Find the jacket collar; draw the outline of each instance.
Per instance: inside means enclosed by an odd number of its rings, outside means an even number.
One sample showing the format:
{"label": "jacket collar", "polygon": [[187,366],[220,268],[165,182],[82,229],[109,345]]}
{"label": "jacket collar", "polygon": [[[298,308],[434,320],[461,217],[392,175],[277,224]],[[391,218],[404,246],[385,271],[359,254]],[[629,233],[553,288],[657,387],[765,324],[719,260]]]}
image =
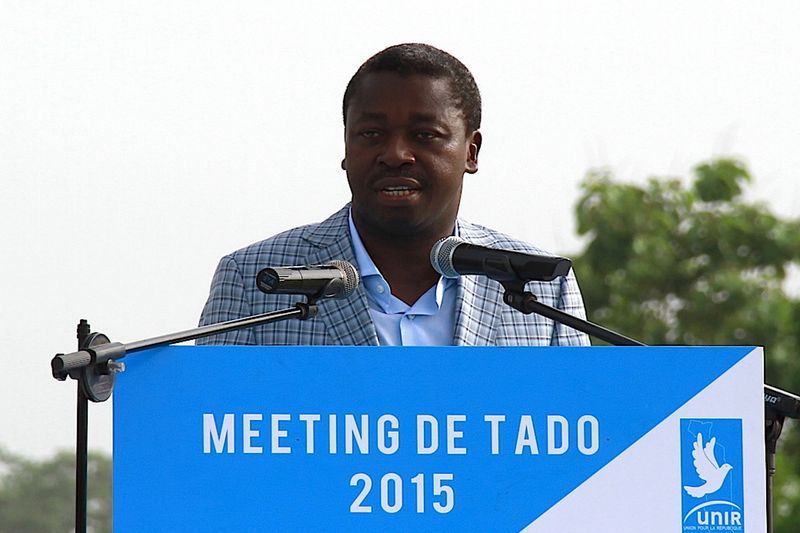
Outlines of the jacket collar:
{"label": "jacket collar", "polygon": [[[328,333],[337,345],[378,345],[378,339],[374,324],[369,314],[366,292],[360,283],[355,292],[345,299],[329,299],[321,300],[318,318],[325,323]],[[323,222],[313,227],[302,237],[315,248],[308,258],[311,264],[325,263],[332,260],[343,260],[355,264],[355,256],[349,236],[348,221],[349,204]]]}
{"label": "jacket collar", "polygon": [[[500,298],[496,296],[498,292],[488,284],[497,283],[475,276],[461,276],[458,280],[455,327],[453,340],[455,345],[477,346],[495,344],[496,330],[495,325],[502,311]],[[329,333],[337,344],[378,345],[377,333],[369,313],[366,293],[361,283],[354,293],[346,299],[329,299],[321,301],[319,317],[326,325]],[[349,237],[348,216],[350,203],[324,222],[309,229],[304,237],[316,250],[308,257],[312,265],[337,259],[356,264],[355,254]],[[459,220],[459,234],[466,241],[481,245],[491,245],[490,238],[486,231],[478,226]],[[356,329],[351,324],[360,324]]]}
{"label": "jacket collar", "polygon": [[[477,276],[459,276],[456,311],[456,321],[454,333],[454,344],[469,346],[492,346],[496,344],[496,326],[502,311],[501,302],[496,289],[492,286],[496,281]],[[459,220],[459,236],[468,242],[489,247],[492,243],[489,234],[481,227]]]}

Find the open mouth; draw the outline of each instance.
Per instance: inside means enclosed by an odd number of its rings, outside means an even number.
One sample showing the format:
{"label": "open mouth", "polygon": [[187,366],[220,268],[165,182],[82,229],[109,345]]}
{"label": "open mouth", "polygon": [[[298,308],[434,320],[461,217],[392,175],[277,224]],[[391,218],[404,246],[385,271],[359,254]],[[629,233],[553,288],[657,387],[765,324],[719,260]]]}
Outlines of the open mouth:
{"label": "open mouth", "polygon": [[374,185],[376,191],[384,198],[388,200],[409,200],[419,194],[422,187],[420,182],[414,178],[406,176],[388,176],[378,180]]}
{"label": "open mouth", "polygon": [[400,197],[409,196],[417,190],[408,186],[389,186],[381,189],[381,192],[386,195],[392,197]]}
{"label": "open mouth", "polygon": [[418,179],[408,176],[383,176],[372,184],[373,189],[383,201],[388,202],[388,205],[404,205],[417,201],[422,193],[423,185]]}

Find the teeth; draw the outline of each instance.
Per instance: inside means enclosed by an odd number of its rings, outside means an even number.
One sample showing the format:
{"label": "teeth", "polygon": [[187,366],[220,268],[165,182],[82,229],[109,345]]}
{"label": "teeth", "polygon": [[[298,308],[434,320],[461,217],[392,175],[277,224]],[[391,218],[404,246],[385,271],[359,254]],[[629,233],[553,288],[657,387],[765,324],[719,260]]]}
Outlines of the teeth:
{"label": "teeth", "polygon": [[390,187],[385,187],[383,190],[384,193],[388,195],[397,197],[402,196],[410,195],[414,190],[407,186],[392,186]]}

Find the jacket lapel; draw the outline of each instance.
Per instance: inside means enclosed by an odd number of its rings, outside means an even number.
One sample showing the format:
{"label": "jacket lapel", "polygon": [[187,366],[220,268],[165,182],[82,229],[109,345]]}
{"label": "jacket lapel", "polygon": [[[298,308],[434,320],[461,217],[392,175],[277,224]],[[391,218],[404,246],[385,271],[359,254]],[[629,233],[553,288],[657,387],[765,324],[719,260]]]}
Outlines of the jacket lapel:
{"label": "jacket lapel", "polygon": [[[496,286],[498,282],[481,276],[460,276],[458,282],[458,286],[456,310],[456,322],[454,334],[454,344],[470,346],[492,346],[496,344],[496,325],[502,311],[502,286],[499,293]],[[490,245],[487,234],[479,228],[459,220],[459,236],[468,242],[481,245]]]}
{"label": "jacket lapel", "polygon": [[[453,340],[455,345],[483,346],[496,344],[496,326],[502,311],[502,287],[498,293],[497,282],[480,276],[461,276],[458,281],[456,309],[456,320]],[[355,292],[347,299],[326,299],[320,301],[319,318],[325,323],[328,333],[337,345],[379,345],[374,324],[369,314],[367,298],[363,287],[360,283]],[[334,260],[344,260],[357,265],[349,234],[348,216],[349,204],[324,222],[311,229],[303,236],[314,250],[308,257],[310,264],[319,264]],[[459,220],[459,233],[466,241],[487,246],[491,245],[489,235],[478,227]]]}
{"label": "jacket lapel", "polygon": [[[378,339],[374,324],[369,314],[366,294],[361,282],[355,292],[345,299],[325,299],[320,301],[318,318],[324,322],[328,333],[337,345],[378,345]],[[356,265],[356,261],[349,234],[348,216],[349,205],[308,232],[304,237],[316,249],[308,257],[311,264],[325,263],[332,260],[344,260]]]}

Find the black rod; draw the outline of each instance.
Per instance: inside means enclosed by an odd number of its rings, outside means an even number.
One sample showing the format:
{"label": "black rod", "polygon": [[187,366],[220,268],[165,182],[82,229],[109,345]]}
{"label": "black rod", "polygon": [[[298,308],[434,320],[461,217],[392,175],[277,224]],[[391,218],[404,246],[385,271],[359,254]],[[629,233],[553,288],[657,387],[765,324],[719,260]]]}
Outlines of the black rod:
{"label": "black rod", "polygon": [[87,527],[88,465],[88,400],[80,383],[77,383],[77,422],[76,463],[75,523],[76,533],[86,533]]}
{"label": "black rod", "polygon": [[146,349],[157,346],[174,344],[225,332],[255,326],[265,322],[278,321],[293,318],[303,319],[314,313],[304,304],[297,304],[296,307],[228,321],[199,327],[192,329],[133,342],[125,344],[125,348],[128,353]]}
{"label": "black rod", "polygon": [[[77,412],[76,435],[76,468],[75,515],[75,533],[86,533],[87,529],[88,472],[88,399],[84,391],[82,383],[77,381]],[[84,347],[90,332],[90,326],[86,320],[81,319],[77,327],[78,350]]]}
{"label": "black rod", "polygon": [[85,368],[123,358],[128,353],[142,350],[158,346],[167,345],[235,330],[251,327],[270,322],[295,318],[303,320],[314,316],[318,310],[315,304],[297,303],[295,307],[286,309],[199,327],[177,333],[169,334],[124,344],[116,342],[85,347],[76,352],[65,354],[57,354],[51,361],[51,367],[53,375],[56,379],[63,380],[70,376],[75,377],[75,373]]}
{"label": "black rod", "polygon": [[619,346],[646,346],[645,344],[610,330],[594,323],[579,318],[537,301],[536,297],[530,293],[524,293],[506,292],[504,296],[505,303],[527,314],[535,313],[560,323],[614,345]]}

